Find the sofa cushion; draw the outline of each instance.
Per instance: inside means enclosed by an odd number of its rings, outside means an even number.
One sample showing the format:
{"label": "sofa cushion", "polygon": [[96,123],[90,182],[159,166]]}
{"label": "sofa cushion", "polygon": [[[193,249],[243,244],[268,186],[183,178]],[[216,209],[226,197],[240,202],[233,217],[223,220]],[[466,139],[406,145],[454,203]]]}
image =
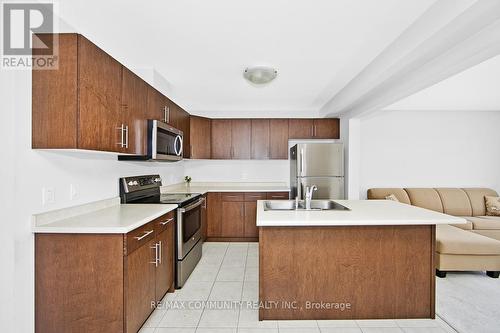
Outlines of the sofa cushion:
{"label": "sofa cushion", "polygon": [[500,197],[489,196],[485,196],[486,215],[489,216],[500,216]]}
{"label": "sofa cushion", "polygon": [[458,216],[465,219],[466,219],[467,222],[464,224],[450,224],[450,225],[466,230],[472,230],[473,228],[473,223],[470,219],[474,217],[466,216]]}
{"label": "sofa cushion", "polygon": [[485,196],[498,196],[497,192],[491,189],[485,188],[463,188],[463,189],[469,197],[473,212],[472,216],[482,216],[486,215]]}
{"label": "sofa cushion", "polygon": [[373,189],[368,189],[367,195],[369,200],[370,199],[384,199],[388,196],[392,194],[401,202],[403,203],[410,204],[410,198],[409,198],[407,193],[404,189],[400,188],[371,188]]}
{"label": "sofa cushion", "polygon": [[408,194],[410,201],[412,205],[443,213],[443,208],[440,197],[438,193],[435,189],[431,188],[407,188],[405,189]]}
{"label": "sofa cushion", "polygon": [[437,191],[441,199],[442,204],[444,213],[446,214],[458,216],[472,216],[472,208],[468,197],[465,191],[459,188],[436,188],[435,190]]}
{"label": "sofa cushion", "polygon": [[500,230],[500,216],[481,216],[479,217],[475,217],[473,221],[471,221],[473,224],[473,229],[484,230]]}
{"label": "sofa cushion", "polygon": [[436,251],[442,254],[482,255],[496,255],[500,254],[500,241],[484,236],[467,231],[448,225],[436,225]]}

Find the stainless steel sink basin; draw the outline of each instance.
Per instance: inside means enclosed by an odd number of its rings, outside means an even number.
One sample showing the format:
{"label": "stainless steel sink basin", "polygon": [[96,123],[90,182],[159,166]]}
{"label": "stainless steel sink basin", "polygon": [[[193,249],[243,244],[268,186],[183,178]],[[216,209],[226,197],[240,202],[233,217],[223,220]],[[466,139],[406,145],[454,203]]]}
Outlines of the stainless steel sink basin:
{"label": "stainless steel sink basin", "polygon": [[[295,200],[281,200],[277,201],[264,201],[264,211],[275,210],[305,210],[305,201],[301,200],[298,203],[298,207],[296,208],[296,204]],[[331,200],[311,200],[311,210],[349,210],[348,208],[335,202]]]}

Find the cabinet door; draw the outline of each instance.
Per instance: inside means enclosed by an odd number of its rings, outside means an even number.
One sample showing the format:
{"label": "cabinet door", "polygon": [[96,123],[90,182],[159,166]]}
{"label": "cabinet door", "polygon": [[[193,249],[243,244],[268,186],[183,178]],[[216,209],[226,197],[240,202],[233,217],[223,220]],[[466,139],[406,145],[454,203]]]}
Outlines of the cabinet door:
{"label": "cabinet door", "polygon": [[201,208],[201,237],[203,241],[205,241],[207,237],[207,195],[204,195],[205,202]]}
{"label": "cabinet door", "polygon": [[122,76],[122,94],[121,101],[124,112],[124,123],[128,130],[126,134],[128,147],[122,149],[124,152],[134,154],[146,154],[147,130],[146,112],[147,106],[147,86],[145,82],[136,75],[126,68],[124,66]]}
{"label": "cabinet door", "polygon": [[191,147],[190,152],[190,159],[210,159],[211,155],[211,119],[197,116],[190,116],[190,143]]}
{"label": "cabinet door", "polygon": [[251,153],[250,149],[251,145],[251,121],[248,119],[232,119],[231,122],[231,127],[232,133],[231,137],[232,147],[232,159],[250,159]]}
{"label": "cabinet door", "polygon": [[120,128],[122,124],[121,93],[122,65],[81,35],[78,39],[78,71],[79,113],[78,149],[86,149],[117,152],[121,151],[122,132]]}
{"label": "cabinet door", "polygon": [[211,140],[211,153],[212,159],[231,159],[231,153],[232,149],[231,140],[232,135],[231,126],[231,120],[223,119],[212,119]]}
{"label": "cabinet door", "polygon": [[222,201],[221,236],[224,237],[244,237],[244,202],[226,201]]}
{"label": "cabinet door", "polygon": [[152,239],[128,255],[125,259],[125,313],[126,332],[137,332],[149,315],[153,310],[152,304],[155,300],[155,263],[154,265],[155,252],[154,247],[155,241]]}
{"label": "cabinet door", "polygon": [[268,119],[251,119],[251,159],[269,159],[270,156],[269,145],[270,124]]}
{"label": "cabinet door", "polygon": [[270,159],[288,159],[288,149],[289,127],[289,119],[270,119]]}
{"label": "cabinet door", "polygon": [[158,91],[152,87],[148,85],[147,88],[147,112],[146,110],[147,119],[156,120],[164,122],[170,118],[171,112],[171,105],[169,100],[162,94]]}
{"label": "cabinet door", "polygon": [[256,225],[256,217],[257,203],[258,202],[255,201],[251,202],[245,202],[245,215],[244,232],[244,236],[247,237],[258,237],[258,229]]}
{"label": "cabinet door", "polygon": [[191,156],[190,133],[190,115],[186,111],[181,108],[177,106],[176,111],[177,109],[177,124],[176,128],[177,128],[183,132],[183,157],[186,158],[190,158]]}
{"label": "cabinet door", "polygon": [[314,131],[313,124],[313,119],[289,119],[289,139],[308,139],[313,138]]}
{"label": "cabinet door", "polygon": [[314,119],[314,138],[321,139],[339,139],[340,135],[339,130],[339,118],[327,118],[323,119]]}
{"label": "cabinet door", "polygon": [[159,260],[158,267],[156,267],[156,279],[155,283],[156,289],[155,293],[157,302],[161,301],[163,297],[172,286],[174,281],[174,222],[167,223],[166,229],[157,235],[156,242],[158,248]]}
{"label": "cabinet door", "polygon": [[207,237],[221,237],[222,230],[221,225],[221,193],[213,192],[207,193]]}

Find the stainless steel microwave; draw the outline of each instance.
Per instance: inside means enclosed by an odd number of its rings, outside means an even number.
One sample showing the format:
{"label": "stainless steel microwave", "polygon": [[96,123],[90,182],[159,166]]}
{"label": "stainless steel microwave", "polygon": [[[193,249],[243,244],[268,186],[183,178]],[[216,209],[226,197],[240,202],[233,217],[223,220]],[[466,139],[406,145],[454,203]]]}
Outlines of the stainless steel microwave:
{"label": "stainless steel microwave", "polygon": [[148,127],[147,138],[147,155],[119,155],[117,160],[153,161],[170,161],[170,162],[182,160],[183,156],[183,132],[160,121],[156,120],[148,120],[147,123]]}
{"label": "stainless steel microwave", "polygon": [[183,132],[177,129],[157,120],[148,120],[148,155],[149,159],[154,160],[177,161],[182,159],[183,153]]}

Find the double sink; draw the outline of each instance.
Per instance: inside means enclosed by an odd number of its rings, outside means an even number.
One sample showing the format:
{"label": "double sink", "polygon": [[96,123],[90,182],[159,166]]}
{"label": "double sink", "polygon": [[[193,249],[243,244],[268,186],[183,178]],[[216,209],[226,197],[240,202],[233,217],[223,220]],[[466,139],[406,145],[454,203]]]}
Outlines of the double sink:
{"label": "double sink", "polygon": [[264,210],[269,211],[278,210],[276,211],[285,210],[321,210],[350,210],[350,209],[331,200],[311,200],[311,209],[306,209],[306,204],[304,200],[294,201],[296,200],[281,200],[277,201],[264,201]]}

